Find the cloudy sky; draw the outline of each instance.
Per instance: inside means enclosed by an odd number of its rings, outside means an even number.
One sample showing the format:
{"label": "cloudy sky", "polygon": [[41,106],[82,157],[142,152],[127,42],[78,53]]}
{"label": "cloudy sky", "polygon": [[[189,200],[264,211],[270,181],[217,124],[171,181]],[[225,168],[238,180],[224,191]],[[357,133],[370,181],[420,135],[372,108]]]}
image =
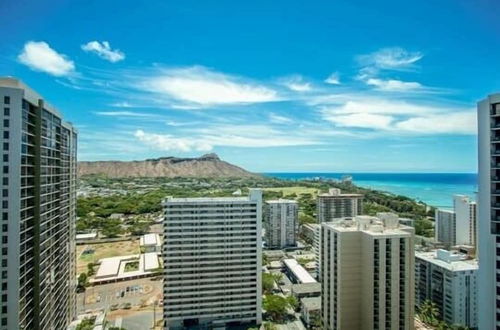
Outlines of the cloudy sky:
{"label": "cloudy sky", "polygon": [[45,1],[5,0],[0,3],[0,75],[16,76],[42,94],[80,129],[79,156],[81,160],[140,159],[162,156],[195,156],[214,151],[223,158],[254,171],[351,172],[474,172],[476,168],[476,134],[475,103],[486,95],[500,90],[500,21],[496,15],[500,9],[499,2],[492,0],[395,1],[347,0],[323,1],[127,1]]}

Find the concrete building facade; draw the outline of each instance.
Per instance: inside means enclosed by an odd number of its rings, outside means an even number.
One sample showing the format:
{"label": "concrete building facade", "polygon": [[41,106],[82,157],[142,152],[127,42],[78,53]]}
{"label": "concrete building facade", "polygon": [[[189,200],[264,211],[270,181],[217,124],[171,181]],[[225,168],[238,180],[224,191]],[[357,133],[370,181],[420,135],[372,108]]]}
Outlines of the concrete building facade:
{"label": "concrete building facade", "polygon": [[479,329],[500,329],[500,205],[500,93],[491,95],[478,103],[478,171],[479,175],[478,210],[478,219],[477,223],[478,233],[479,269],[478,273],[479,289],[479,299],[481,306],[479,313]]}
{"label": "concrete building facade", "polygon": [[342,194],[340,189],[333,188],[327,193],[317,195],[317,223],[329,222],[336,218],[353,217],[362,214],[362,207],[363,195],[359,194]]}
{"label": "concrete building facade", "polygon": [[452,253],[446,250],[436,250],[438,251],[416,253],[415,258],[415,275],[416,305],[419,306],[427,300],[434,302],[439,310],[439,318],[451,325],[459,325],[471,328],[477,328],[478,322],[477,314],[478,312],[477,289],[477,274],[478,264],[476,260],[467,260],[466,256]]}
{"label": "concrete building facade", "polygon": [[2,255],[1,270],[2,295],[1,300],[0,329],[64,329],[76,316],[76,248],[75,244],[76,196],[76,165],[77,133],[70,123],[63,122],[61,114],[34,91],[15,78],[0,78],[0,114],[2,149],[0,180],[2,185],[1,206],[2,235],[1,246]]}
{"label": "concrete building facade", "polygon": [[333,223],[322,223],[321,244],[322,321],[323,329],[334,330],[413,329],[414,317],[414,232],[413,228],[402,226],[388,218],[383,221],[375,217],[358,216],[353,220],[344,220]]}
{"label": "concrete building facade", "polygon": [[455,231],[456,243],[458,245],[465,245],[476,246],[476,238],[477,232],[476,228],[477,208],[476,202],[469,197],[464,195],[454,195],[453,197],[455,216],[455,223],[456,233]]}
{"label": "concrete building facade", "polygon": [[456,245],[456,229],[455,212],[451,210],[437,209],[435,211],[435,237],[436,241],[440,242],[448,246],[452,246]]}
{"label": "concrete building facade", "polygon": [[267,248],[274,249],[279,249],[296,246],[296,237],[298,230],[298,203],[293,200],[280,199],[278,200],[269,200],[264,203],[264,220],[266,243]]}
{"label": "concrete building facade", "polygon": [[163,247],[164,271],[164,317],[166,329],[180,329],[184,327],[219,327],[235,325],[243,323],[261,323],[262,289],[262,191],[257,189],[251,189],[248,197],[213,198],[175,198],[169,197],[163,202],[165,215],[164,222],[164,242]]}

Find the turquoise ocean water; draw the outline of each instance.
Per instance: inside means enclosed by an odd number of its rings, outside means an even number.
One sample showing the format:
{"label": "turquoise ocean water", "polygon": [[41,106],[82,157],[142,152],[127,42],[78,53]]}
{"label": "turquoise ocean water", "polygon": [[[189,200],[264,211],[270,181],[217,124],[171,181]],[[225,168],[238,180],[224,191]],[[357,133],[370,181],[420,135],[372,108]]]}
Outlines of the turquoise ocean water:
{"label": "turquoise ocean water", "polygon": [[276,177],[288,180],[295,180],[319,178],[324,178],[339,179],[345,175],[351,175],[353,178],[353,183],[359,186],[393,193],[410,197],[424,202],[435,207],[452,208],[452,196],[455,194],[462,194],[467,195],[475,199],[475,195],[477,190],[477,174],[473,173],[264,173],[264,175]]}

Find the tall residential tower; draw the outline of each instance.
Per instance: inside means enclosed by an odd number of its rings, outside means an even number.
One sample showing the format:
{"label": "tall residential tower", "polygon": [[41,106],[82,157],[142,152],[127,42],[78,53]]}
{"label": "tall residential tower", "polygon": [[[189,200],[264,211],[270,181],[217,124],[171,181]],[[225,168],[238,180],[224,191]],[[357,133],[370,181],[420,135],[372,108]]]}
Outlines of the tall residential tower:
{"label": "tall residential tower", "polygon": [[18,80],[11,78],[1,78],[0,83],[0,114],[2,146],[2,169],[0,174],[2,187],[1,204],[2,237],[1,244],[2,257],[1,268],[1,306],[0,329],[64,329],[76,315],[75,214],[76,188],[76,158],[77,136],[76,130],[70,124],[63,121],[60,113],[44,101],[42,97]]}
{"label": "tall residential tower", "polygon": [[164,202],[164,241],[163,252],[165,273],[164,282],[164,317],[166,329],[180,329],[193,326],[208,327],[219,327],[235,325],[243,323],[261,323],[262,287],[262,190],[251,189],[248,197],[213,198],[176,198],[168,197]]}
{"label": "tall residential tower", "polygon": [[332,330],[371,330],[396,329],[411,330],[414,326],[414,232],[413,228],[399,225],[397,217],[384,216],[384,219],[366,216],[358,216],[353,220],[343,220],[332,223],[323,223],[321,231],[321,243],[322,321],[323,329]]}
{"label": "tall residential tower", "polygon": [[266,201],[264,205],[264,223],[266,236],[266,243],[267,247],[272,249],[274,248],[279,249],[296,246],[296,238],[298,227],[298,203],[293,200],[280,199],[278,200],[274,200]]}
{"label": "tall residential tower", "polygon": [[478,103],[478,152],[479,160],[478,164],[479,176],[478,211],[478,239],[479,263],[478,280],[479,284],[478,299],[481,303],[478,316],[479,322],[479,329],[500,329],[500,93],[492,95]]}
{"label": "tall residential tower", "polygon": [[333,188],[327,193],[317,195],[317,223],[329,222],[336,218],[353,217],[362,214],[362,207],[363,195],[359,194],[343,194],[340,189]]}

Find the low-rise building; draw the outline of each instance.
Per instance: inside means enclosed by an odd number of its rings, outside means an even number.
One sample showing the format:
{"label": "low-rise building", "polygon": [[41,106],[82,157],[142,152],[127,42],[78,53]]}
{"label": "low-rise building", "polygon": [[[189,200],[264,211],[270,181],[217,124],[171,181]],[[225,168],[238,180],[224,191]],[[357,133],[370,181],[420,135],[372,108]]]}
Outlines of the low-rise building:
{"label": "low-rise building", "polygon": [[291,287],[290,293],[298,299],[300,299],[308,297],[320,297],[321,295],[321,283],[304,283],[300,284],[292,284]]}
{"label": "low-rise building", "polygon": [[310,298],[305,298],[301,299],[301,316],[305,324],[309,328],[316,327],[321,328],[321,297],[312,297]]}
{"label": "low-rise building", "polygon": [[140,238],[140,248],[142,253],[152,252],[161,253],[162,246],[161,243],[160,236],[159,234],[151,233],[147,233],[149,234],[142,235]]}
{"label": "low-rise building", "polygon": [[431,252],[416,253],[415,258],[415,278],[416,304],[418,306],[429,300],[435,303],[439,311],[440,318],[449,324],[455,324],[473,328],[478,326],[477,276],[478,264],[476,260],[467,260],[466,255],[451,252],[446,250],[438,250]]}
{"label": "low-rise building", "polygon": [[317,283],[317,282],[305,268],[300,265],[296,259],[287,259],[283,260],[287,274],[291,279],[293,282],[298,283]]}

